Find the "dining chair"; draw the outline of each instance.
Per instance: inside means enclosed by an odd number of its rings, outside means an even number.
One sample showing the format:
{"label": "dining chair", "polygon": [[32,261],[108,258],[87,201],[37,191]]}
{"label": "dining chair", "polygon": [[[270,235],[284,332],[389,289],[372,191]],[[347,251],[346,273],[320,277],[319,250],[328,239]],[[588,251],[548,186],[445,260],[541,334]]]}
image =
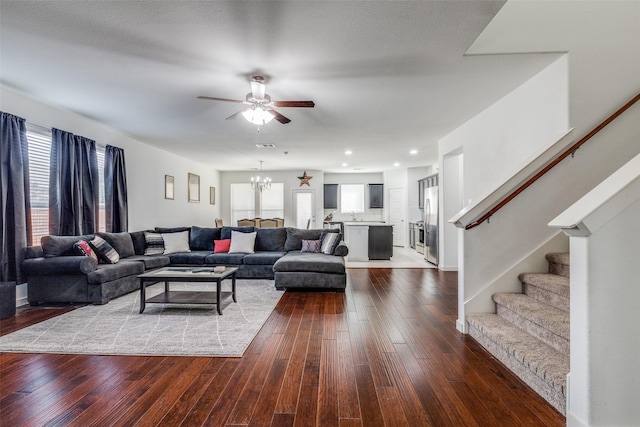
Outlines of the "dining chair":
{"label": "dining chair", "polygon": [[242,219],[237,221],[239,227],[240,226],[255,226],[255,221],[252,219]]}
{"label": "dining chair", "polygon": [[260,223],[260,227],[263,228],[272,228],[277,227],[277,220],[275,219],[261,219]]}
{"label": "dining chair", "polygon": [[215,226],[218,227],[222,227],[223,225],[223,220],[220,218],[216,218],[215,221]]}

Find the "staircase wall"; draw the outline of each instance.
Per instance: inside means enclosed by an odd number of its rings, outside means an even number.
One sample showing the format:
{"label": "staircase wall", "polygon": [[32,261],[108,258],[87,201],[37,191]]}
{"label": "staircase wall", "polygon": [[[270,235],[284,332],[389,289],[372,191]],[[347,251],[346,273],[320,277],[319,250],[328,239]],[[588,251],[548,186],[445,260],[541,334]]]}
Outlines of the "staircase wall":
{"label": "staircase wall", "polygon": [[[457,327],[465,333],[465,313],[478,310],[479,306],[491,313],[490,289],[506,273],[554,236],[556,232],[547,226],[548,222],[559,214],[640,151],[640,102],[613,122],[575,153],[575,157],[568,157],[491,218],[489,222],[470,230],[458,230],[459,286],[459,315]],[[481,130],[491,125],[479,116],[478,123],[472,123],[474,130],[466,129],[461,137],[454,139],[464,153],[464,199],[474,198],[467,192],[473,188],[479,194],[478,183],[482,181],[473,171],[484,166],[485,156],[473,157],[468,147],[481,141]],[[605,119],[635,94],[631,92],[627,98],[620,100],[614,105],[593,105],[594,109],[601,111],[601,120]],[[497,163],[514,164],[509,153],[503,154],[498,150],[491,153],[495,158],[487,169],[495,168]],[[441,152],[461,150],[450,138],[441,142]],[[512,111],[511,114],[527,115],[527,110],[523,107],[518,111]],[[487,193],[501,183],[489,183]],[[441,182],[442,193],[446,194],[446,182]],[[518,135],[513,135],[513,144],[519,143]],[[500,122],[493,122],[492,126],[500,126]],[[485,299],[482,304],[477,298]],[[441,199],[441,205],[448,201]],[[584,135],[575,135],[578,139]]]}

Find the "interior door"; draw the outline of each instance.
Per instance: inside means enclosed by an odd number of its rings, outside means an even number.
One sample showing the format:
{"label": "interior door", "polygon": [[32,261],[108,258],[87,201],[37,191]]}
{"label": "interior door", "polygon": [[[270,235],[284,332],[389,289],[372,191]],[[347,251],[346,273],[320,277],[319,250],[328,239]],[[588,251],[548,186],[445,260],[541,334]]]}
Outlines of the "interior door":
{"label": "interior door", "polygon": [[314,217],[315,208],[314,204],[315,198],[315,189],[297,189],[293,191],[293,220],[296,228],[306,229],[308,224],[310,228],[315,228],[315,215]]}
{"label": "interior door", "polygon": [[405,214],[405,204],[406,189],[402,188],[390,188],[388,192],[388,221],[393,227],[393,246],[406,246]]}

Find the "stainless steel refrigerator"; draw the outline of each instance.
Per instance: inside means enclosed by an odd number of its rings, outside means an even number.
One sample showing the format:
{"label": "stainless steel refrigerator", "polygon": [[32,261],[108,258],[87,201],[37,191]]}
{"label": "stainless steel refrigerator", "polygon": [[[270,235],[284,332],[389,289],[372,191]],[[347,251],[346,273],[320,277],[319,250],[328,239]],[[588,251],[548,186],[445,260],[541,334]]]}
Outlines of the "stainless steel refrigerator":
{"label": "stainless steel refrigerator", "polygon": [[433,264],[438,265],[438,228],[439,224],[438,217],[438,174],[427,177],[425,184],[423,217],[425,238],[424,236],[424,256],[425,260]]}

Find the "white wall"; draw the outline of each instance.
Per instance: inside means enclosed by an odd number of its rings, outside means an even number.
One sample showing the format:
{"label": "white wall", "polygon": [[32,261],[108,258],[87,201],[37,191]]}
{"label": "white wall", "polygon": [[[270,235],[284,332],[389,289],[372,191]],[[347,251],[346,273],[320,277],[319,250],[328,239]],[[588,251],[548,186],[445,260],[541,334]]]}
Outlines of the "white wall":
{"label": "white wall", "polygon": [[[461,152],[465,154],[462,166],[463,187],[463,200],[473,199],[500,185],[522,167],[523,160],[528,158],[542,147],[548,146],[569,129],[568,106],[567,58],[562,57],[508,95],[454,131],[439,142],[439,164],[446,166],[445,159]],[[499,213],[489,223],[465,232],[459,254],[459,291],[465,303],[459,305],[459,320],[464,319],[465,305],[471,299],[534,249],[553,237],[553,232],[546,227],[546,222],[553,217],[538,208],[545,203],[533,203],[530,199],[523,209],[532,219],[525,219],[518,214],[501,221],[503,214]],[[445,216],[443,195],[449,193],[449,185],[459,185],[455,182],[442,181],[440,187],[440,215]],[[494,305],[489,298],[483,310],[494,311]],[[440,232],[443,236],[443,226],[449,218],[442,218]],[[447,254],[447,240],[439,250]],[[533,195],[536,202],[545,195]]]}
{"label": "white wall", "polygon": [[442,177],[442,182],[446,182],[447,186],[440,186],[440,191],[442,191],[442,216],[440,220],[440,226],[439,245],[441,249],[439,252],[439,269],[447,271],[454,271],[458,270],[458,230],[454,225],[449,223],[447,220],[457,214],[465,205],[463,198],[464,194],[463,179],[464,154],[460,152],[443,157],[442,168],[439,175]]}
{"label": "white wall", "polygon": [[[315,228],[322,228],[322,222],[324,218],[323,199],[323,189],[324,179],[322,171],[314,170],[306,170],[307,175],[314,177],[309,181],[310,185],[300,185],[300,181],[298,177],[303,176],[304,170],[294,171],[272,171],[264,170],[264,175],[272,179],[272,182],[284,184],[284,198],[285,226],[294,226],[292,215],[293,213],[293,190],[299,189],[303,190],[310,189],[314,191],[315,195],[315,217],[313,220]],[[226,171],[220,173],[221,185],[220,199],[223,207],[221,214],[225,225],[237,225],[230,223],[231,217],[230,184],[235,183],[249,183],[251,177],[256,175],[256,170],[248,170],[246,171]]]}
{"label": "white wall", "polygon": [[[36,101],[4,87],[0,87],[0,110],[22,117],[32,123],[49,128],[54,127],[95,140],[98,144],[116,146],[124,149],[127,173],[129,212],[129,230],[133,231],[151,228],[158,226],[173,226],[190,225],[213,226],[215,218],[220,215],[220,203],[216,202],[215,206],[209,204],[209,186],[220,187],[219,173],[206,165],[188,160],[146,144],[105,125],[71,112],[54,108]],[[201,185],[200,203],[187,203],[187,176],[188,172],[200,175]],[[164,174],[175,176],[175,200],[164,200]],[[17,297],[21,302],[26,296],[26,285],[20,285],[17,290]]]}
{"label": "white wall", "polygon": [[[385,221],[385,216],[384,209],[369,209],[368,193],[367,184],[377,184],[384,183],[384,173],[324,173],[324,184],[365,184],[365,213],[355,215],[358,220],[371,221]],[[338,210],[331,209],[323,210],[325,216],[333,212],[333,221],[351,221],[351,213],[340,213],[340,187],[338,190]],[[384,189],[386,194],[387,190],[386,184]],[[321,202],[321,207],[323,206]]]}

